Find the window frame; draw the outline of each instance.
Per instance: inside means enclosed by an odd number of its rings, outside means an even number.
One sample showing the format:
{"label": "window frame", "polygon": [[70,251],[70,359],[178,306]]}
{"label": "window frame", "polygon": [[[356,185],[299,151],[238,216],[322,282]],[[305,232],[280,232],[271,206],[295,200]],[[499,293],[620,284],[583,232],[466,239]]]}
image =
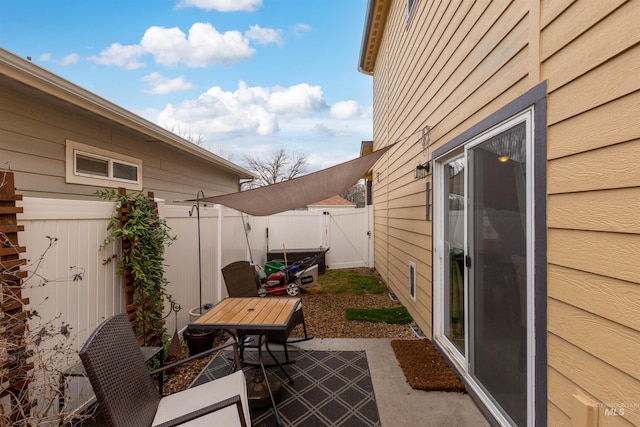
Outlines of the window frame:
{"label": "window frame", "polygon": [[408,28],[415,12],[418,1],[419,0],[406,0],[406,28]]}
{"label": "window frame", "polygon": [[[67,183],[84,185],[89,185],[105,187],[122,187],[131,190],[142,190],[142,169],[143,163],[141,159],[136,158],[67,139],[66,142],[66,162],[65,166],[66,170],[65,178]],[[79,172],[77,169],[77,161],[78,155],[97,160],[107,162],[107,170],[108,176],[96,175],[85,172]],[[132,180],[115,177],[114,174],[114,163],[117,163],[137,168],[137,180]]]}

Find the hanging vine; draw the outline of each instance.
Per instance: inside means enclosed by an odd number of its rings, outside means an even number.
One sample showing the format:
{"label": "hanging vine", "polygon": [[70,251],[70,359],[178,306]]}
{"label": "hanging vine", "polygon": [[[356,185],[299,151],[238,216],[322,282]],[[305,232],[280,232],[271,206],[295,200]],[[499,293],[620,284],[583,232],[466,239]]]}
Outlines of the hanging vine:
{"label": "hanging vine", "polygon": [[160,218],[154,201],[142,193],[127,194],[123,191],[118,194],[113,188],[95,191],[99,197],[106,200],[116,200],[116,207],[107,228],[108,234],[103,243],[103,248],[112,242],[121,240],[123,250],[119,265],[120,273],[130,275],[132,279],[133,295],[135,306],[135,331],[141,345],[154,346],[161,345],[165,330],[163,316],[164,300],[173,301],[166,289],[168,282],[164,274],[164,249],[177,238],[169,234],[170,229],[165,220]]}

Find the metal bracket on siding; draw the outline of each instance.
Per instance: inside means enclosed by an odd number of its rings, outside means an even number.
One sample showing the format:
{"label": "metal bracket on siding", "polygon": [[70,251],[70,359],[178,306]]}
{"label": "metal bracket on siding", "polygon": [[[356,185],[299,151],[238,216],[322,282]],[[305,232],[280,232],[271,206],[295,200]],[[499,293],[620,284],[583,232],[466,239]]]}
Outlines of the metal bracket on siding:
{"label": "metal bracket on siding", "polygon": [[430,194],[431,191],[430,186],[430,182],[426,182],[426,192],[425,190],[426,198],[426,220],[430,222],[430,209],[431,211]]}

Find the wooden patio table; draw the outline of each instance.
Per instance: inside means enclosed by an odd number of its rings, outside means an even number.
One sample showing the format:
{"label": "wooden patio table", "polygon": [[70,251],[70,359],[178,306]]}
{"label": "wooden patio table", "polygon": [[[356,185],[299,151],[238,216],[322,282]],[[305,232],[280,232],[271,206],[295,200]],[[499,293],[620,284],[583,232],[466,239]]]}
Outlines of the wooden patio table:
{"label": "wooden patio table", "polygon": [[253,297],[241,298],[229,297],[221,301],[199,317],[195,322],[188,324],[193,328],[212,328],[230,331],[232,329],[251,331],[259,336],[258,359],[263,373],[278,425],[282,424],[268,378],[262,355],[262,348],[260,344],[265,338],[265,347],[280,369],[292,384],[293,380],[281,364],[270,351],[267,336],[268,331],[285,331],[294,313],[300,303],[300,298]]}

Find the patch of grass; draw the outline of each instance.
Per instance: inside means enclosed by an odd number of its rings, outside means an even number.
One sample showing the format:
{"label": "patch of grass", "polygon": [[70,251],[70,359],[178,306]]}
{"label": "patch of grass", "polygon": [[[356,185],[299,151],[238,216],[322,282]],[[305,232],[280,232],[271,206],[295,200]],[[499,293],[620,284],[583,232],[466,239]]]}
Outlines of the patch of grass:
{"label": "patch of grass", "polygon": [[407,324],[411,322],[412,318],[405,307],[397,307],[393,308],[372,309],[350,308],[345,310],[345,317],[347,320],[358,321],[364,321],[376,323],[399,324]]}
{"label": "patch of grass", "polygon": [[350,295],[379,294],[387,292],[387,288],[373,271],[353,269],[341,269],[337,270],[326,270],[324,274],[319,276],[317,284],[314,286],[316,294],[339,294]]}

